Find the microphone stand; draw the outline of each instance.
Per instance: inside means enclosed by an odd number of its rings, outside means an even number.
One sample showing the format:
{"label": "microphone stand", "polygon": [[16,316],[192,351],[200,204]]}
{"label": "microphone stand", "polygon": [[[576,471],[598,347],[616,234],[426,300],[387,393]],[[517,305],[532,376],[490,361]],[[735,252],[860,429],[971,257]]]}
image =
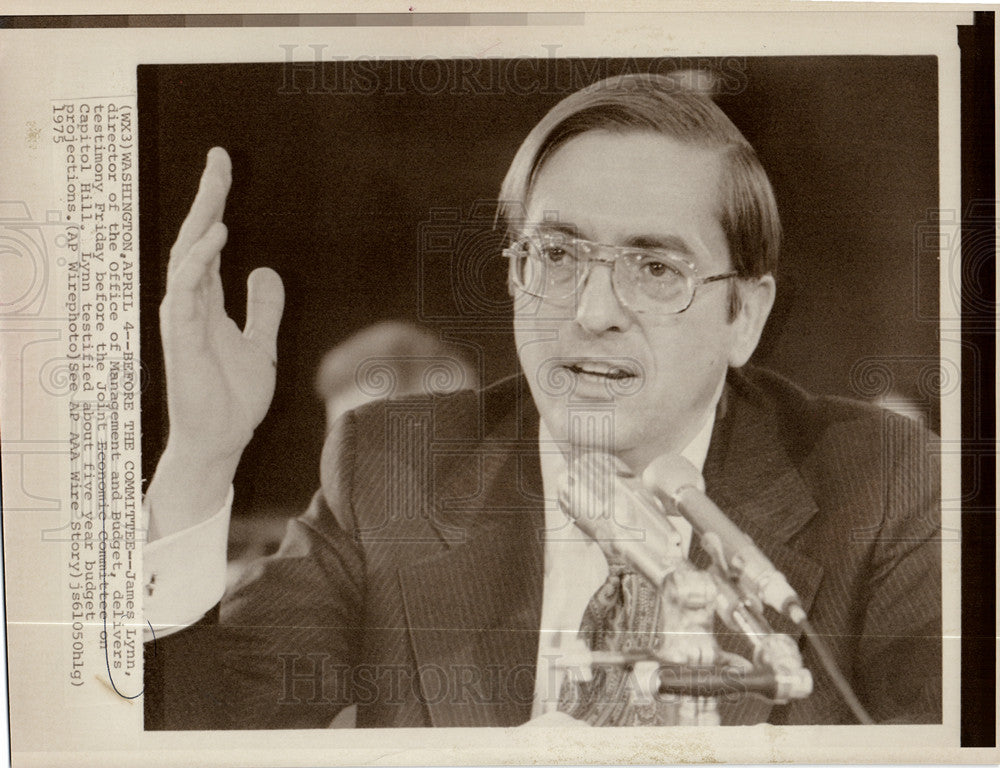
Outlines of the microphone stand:
{"label": "microphone stand", "polygon": [[[564,657],[559,665],[576,671],[597,666],[616,666],[630,669],[632,676],[631,696],[634,704],[647,705],[655,698],[674,703],[672,725],[719,725],[718,699],[725,696],[755,694],[777,703],[804,698],[812,692],[812,675],[803,666],[797,644],[787,635],[775,633],[764,619],[714,568],[699,570],[688,561],[684,562],[665,578],[659,589],[660,621],[651,652],[582,651]],[[716,614],[731,629],[744,635],[753,647],[752,660],[732,655],[719,648],[713,626]]]}

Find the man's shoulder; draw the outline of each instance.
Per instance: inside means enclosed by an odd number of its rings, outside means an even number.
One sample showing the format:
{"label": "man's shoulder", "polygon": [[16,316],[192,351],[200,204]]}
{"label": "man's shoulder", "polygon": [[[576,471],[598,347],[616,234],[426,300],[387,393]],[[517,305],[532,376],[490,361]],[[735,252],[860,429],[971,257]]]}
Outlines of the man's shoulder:
{"label": "man's shoulder", "polygon": [[506,437],[508,431],[519,431],[518,427],[537,419],[530,393],[523,375],[515,374],[501,379],[480,389],[468,389],[442,394],[430,394],[384,399],[367,404],[349,413],[346,419],[360,440],[382,432],[388,424],[405,419],[411,424],[419,423],[424,426],[430,439],[442,441],[468,439],[474,435],[486,438],[499,432],[501,437]]}
{"label": "man's shoulder", "polygon": [[840,488],[876,483],[886,485],[890,477],[937,486],[939,438],[919,420],[867,402],[840,396],[813,394],[781,375],[770,370],[746,366],[729,377],[729,399],[741,414],[739,431],[742,439],[760,446],[769,440],[777,444],[785,457],[809,482]]}
{"label": "man's shoulder", "polygon": [[483,457],[506,455],[537,449],[538,431],[537,413],[523,376],[505,378],[480,390],[466,390],[447,394],[392,398],[371,403],[341,415],[327,436],[319,466],[322,497],[342,528],[352,531],[357,521],[383,514],[391,498],[413,507],[415,521],[425,499],[447,484],[451,476],[476,478],[477,464]]}
{"label": "man's shoulder", "polygon": [[862,436],[881,432],[888,426],[917,434],[932,435],[923,423],[907,415],[897,413],[873,403],[843,396],[812,393],[777,372],[762,367],[746,366],[731,373],[728,380],[730,399],[734,397],[759,413],[777,422],[787,436],[792,438],[797,432],[799,440],[816,441],[832,432]]}
{"label": "man's shoulder", "polygon": [[440,395],[421,395],[380,400],[346,413],[335,423],[326,438],[320,463],[321,482],[325,490],[342,482],[360,466],[385,467],[387,461],[398,462],[409,456],[415,460],[428,450],[447,448],[449,452],[487,442],[507,445],[529,441],[537,442],[537,413],[523,375],[513,375],[478,390],[466,390]]}

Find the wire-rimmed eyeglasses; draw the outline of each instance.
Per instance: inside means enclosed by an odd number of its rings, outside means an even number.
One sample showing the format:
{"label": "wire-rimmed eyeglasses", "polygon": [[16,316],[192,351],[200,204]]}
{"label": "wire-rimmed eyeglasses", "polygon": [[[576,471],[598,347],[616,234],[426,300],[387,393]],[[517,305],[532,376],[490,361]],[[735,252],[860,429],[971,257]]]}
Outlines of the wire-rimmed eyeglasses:
{"label": "wire-rimmed eyeglasses", "polygon": [[584,284],[594,261],[612,267],[612,283],[616,296],[623,306],[640,313],[667,315],[682,313],[690,307],[698,287],[707,283],[738,277],[738,273],[734,271],[701,277],[694,264],[676,253],[662,249],[611,245],[593,242],[561,233],[537,233],[519,236],[502,254],[510,260],[512,281],[515,287],[532,296],[557,304],[569,303]]}

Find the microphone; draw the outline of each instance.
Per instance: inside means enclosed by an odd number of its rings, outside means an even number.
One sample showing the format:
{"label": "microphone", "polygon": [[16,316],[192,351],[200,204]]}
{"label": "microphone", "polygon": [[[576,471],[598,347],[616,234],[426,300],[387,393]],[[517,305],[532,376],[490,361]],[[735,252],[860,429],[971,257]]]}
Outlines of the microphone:
{"label": "microphone", "polygon": [[741,531],[704,492],[704,483],[700,473],[692,464],[679,455],[665,454],[653,460],[647,467],[642,476],[643,483],[662,503],[673,505],[701,536],[703,544],[724,572],[736,578],[741,590],[785,615],[795,623],[800,625],[807,617],[796,594],[783,575],[758,548],[750,537]]}
{"label": "microphone", "polygon": [[606,555],[613,555],[625,560],[652,583],[659,587],[684,559],[681,536],[668,519],[660,501],[643,486],[640,480],[622,460],[608,454],[597,452],[583,452],[571,457],[559,487],[559,503],[565,514],[586,534],[598,543]]}

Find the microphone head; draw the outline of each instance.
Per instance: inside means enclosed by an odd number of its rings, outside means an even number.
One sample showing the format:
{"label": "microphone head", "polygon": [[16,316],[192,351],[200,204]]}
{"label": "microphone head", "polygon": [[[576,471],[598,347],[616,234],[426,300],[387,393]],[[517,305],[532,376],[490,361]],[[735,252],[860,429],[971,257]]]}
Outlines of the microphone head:
{"label": "microphone head", "polygon": [[559,502],[565,513],[586,533],[592,538],[599,540],[607,538],[613,534],[616,478],[631,476],[631,472],[623,461],[609,454],[593,451],[579,452],[569,459],[566,470],[560,478],[559,489]]}
{"label": "microphone head", "polygon": [[665,514],[662,504],[646,489],[624,461],[612,455],[595,451],[587,451],[571,457],[560,482],[559,499],[560,506],[579,528],[592,538],[600,542],[642,541],[646,535],[646,528],[650,523],[648,511],[653,510],[653,521]]}
{"label": "microphone head", "polygon": [[597,543],[608,558],[622,558],[653,584],[659,585],[683,558],[682,538],[666,516],[666,511],[658,499],[644,487],[625,462],[614,456],[597,452],[584,452],[571,457],[560,484],[559,505],[577,527]]}
{"label": "microphone head", "polygon": [[664,454],[651,461],[643,473],[642,478],[644,486],[658,496],[665,496],[675,503],[678,494],[684,488],[690,486],[704,492],[705,488],[704,481],[700,472],[691,462],[679,454]]}

